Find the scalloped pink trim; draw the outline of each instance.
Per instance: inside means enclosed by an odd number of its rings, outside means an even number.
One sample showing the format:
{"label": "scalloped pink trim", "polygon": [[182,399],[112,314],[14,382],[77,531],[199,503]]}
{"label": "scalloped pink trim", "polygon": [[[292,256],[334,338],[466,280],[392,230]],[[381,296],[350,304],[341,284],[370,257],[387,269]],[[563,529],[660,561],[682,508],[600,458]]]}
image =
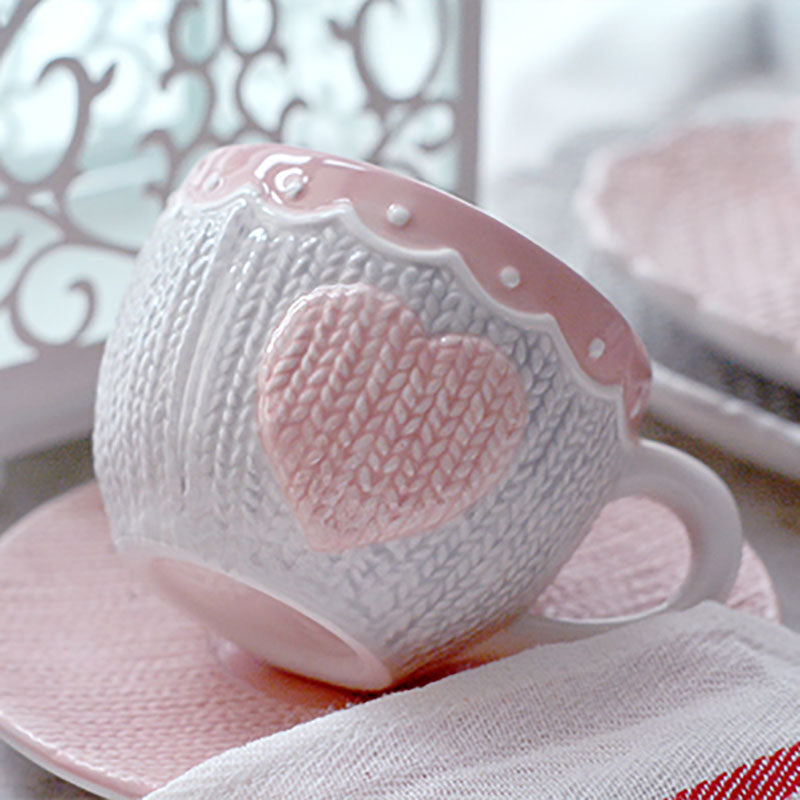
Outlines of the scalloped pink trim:
{"label": "scalloped pink trim", "polygon": [[180,196],[197,203],[218,202],[245,186],[256,188],[271,205],[295,212],[311,212],[349,203],[362,221],[375,235],[404,248],[427,251],[449,249],[457,252],[482,289],[496,301],[513,311],[532,314],[548,314],[554,318],[582,371],[600,384],[622,386],[630,432],[635,434],[644,408],[650,381],[649,360],[641,342],[610,302],[550,253],[477,208],[429,186],[375,166],[279,144],[235,145],[214,151],[200,160],[186,179]]}

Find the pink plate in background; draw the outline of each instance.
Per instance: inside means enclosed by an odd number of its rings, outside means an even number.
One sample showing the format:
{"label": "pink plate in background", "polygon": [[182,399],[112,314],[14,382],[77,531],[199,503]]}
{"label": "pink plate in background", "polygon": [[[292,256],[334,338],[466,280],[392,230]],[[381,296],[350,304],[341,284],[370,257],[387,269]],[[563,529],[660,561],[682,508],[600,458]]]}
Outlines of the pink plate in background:
{"label": "pink plate in background", "polygon": [[[195,622],[183,616],[142,585],[113,551],[97,485],[90,483],[40,507],[0,539],[0,735],[13,747],[61,777],[109,798],[136,798],[161,786],[203,760],[229,748],[369,699],[368,695],[332,688],[275,670],[215,641]],[[589,537],[533,609],[539,613],[574,618],[624,614],[645,609],[666,598],[685,572],[689,551],[679,522],[670,512],[651,502],[634,498],[616,501],[604,510]],[[778,618],[777,600],[766,569],[748,547],[728,605],[771,619]],[[437,673],[445,674],[490,660],[492,654],[476,647]]]}
{"label": "pink plate in background", "polygon": [[796,120],[788,117],[684,127],[668,136],[629,148],[614,147],[600,150],[589,161],[579,196],[579,210],[595,243],[622,257],[620,264],[649,290],[649,296],[674,318],[750,369],[800,389],[800,198],[800,129]]}

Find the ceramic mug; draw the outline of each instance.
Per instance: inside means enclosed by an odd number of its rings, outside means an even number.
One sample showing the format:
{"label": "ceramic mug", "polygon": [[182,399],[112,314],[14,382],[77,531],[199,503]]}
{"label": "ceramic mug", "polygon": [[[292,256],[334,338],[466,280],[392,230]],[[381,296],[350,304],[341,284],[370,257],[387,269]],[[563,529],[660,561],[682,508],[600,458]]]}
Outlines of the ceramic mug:
{"label": "ceramic mug", "polygon": [[497,630],[517,630],[515,649],[534,640],[582,635],[618,622],[577,623],[537,621],[525,611],[577,548],[604,504],[623,495],[646,494],[673,508],[688,528],[693,551],[689,576],[667,607],[684,608],[706,598],[724,598],[734,579],[740,556],[740,522],[725,484],[699,462],[673,449],[637,438],[649,383],[649,363],[641,343],[610,303],[556,258],[479,209],[421,183],[376,167],[278,144],[226,147],[203,157],[171,200],[140,255],[115,328],[108,341],[99,379],[94,446],[97,472],[117,549],[138,562],[161,591],[233,642],[276,665],[310,677],[356,689],[381,690]]}

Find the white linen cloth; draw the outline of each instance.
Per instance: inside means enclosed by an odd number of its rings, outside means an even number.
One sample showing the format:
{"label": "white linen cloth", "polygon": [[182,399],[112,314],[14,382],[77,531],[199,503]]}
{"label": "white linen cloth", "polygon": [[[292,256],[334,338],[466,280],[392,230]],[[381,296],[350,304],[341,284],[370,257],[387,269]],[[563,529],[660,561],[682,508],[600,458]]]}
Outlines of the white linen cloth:
{"label": "white linen cloth", "polygon": [[[800,789],[800,636],[783,627],[712,603],[705,603],[690,611],[664,614],[579,642],[547,645],[411,690],[398,692],[329,715],[216,756],[149,796],[147,800],[268,800],[332,800],[474,798],[588,798],[709,800],[735,797],[787,799]],[[761,765],[746,794],[734,793],[752,765]],[[735,773],[731,793],[720,788],[725,773]]]}

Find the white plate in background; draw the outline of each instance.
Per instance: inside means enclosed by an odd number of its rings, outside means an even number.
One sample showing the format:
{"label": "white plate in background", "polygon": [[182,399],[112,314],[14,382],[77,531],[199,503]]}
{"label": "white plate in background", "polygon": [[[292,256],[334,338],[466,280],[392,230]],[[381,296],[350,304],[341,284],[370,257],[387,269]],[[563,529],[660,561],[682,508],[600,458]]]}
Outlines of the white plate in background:
{"label": "white plate in background", "polygon": [[766,119],[745,119],[686,125],[635,144],[603,148],[590,155],[577,197],[579,213],[595,245],[619,257],[614,263],[642,287],[647,298],[722,353],[773,380],[800,390],[800,157],[800,130],[794,118],[784,115]]}

